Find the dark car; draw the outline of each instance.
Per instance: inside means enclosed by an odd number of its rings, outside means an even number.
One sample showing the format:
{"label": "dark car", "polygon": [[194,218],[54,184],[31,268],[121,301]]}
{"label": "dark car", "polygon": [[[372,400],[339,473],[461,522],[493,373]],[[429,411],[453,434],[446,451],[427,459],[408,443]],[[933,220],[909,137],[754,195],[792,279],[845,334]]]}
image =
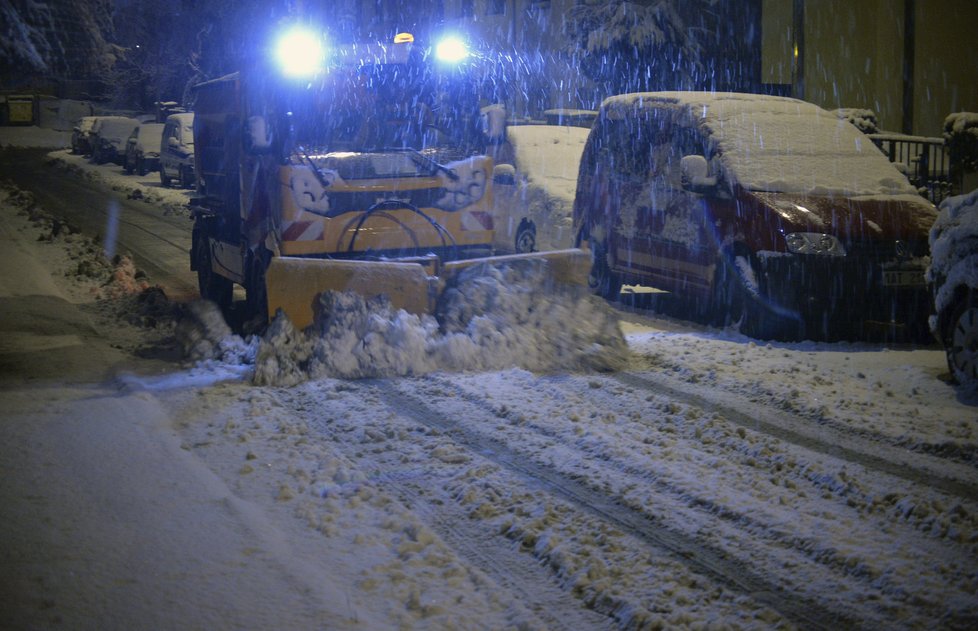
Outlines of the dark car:
{"label": "dark car", "polygon": [[928,232],[938,213],[934,206],[917,194],[908,181],[855,127],[814,105],[790,98],[728,93],[668,92],[620,95],[605,100],[584,149],[575,200],[574,221],[578,244],[588,243],[593,261],[590,283],[599,294],[615,299],[623,283],[651,286],[686,300],[698,314],[719,325],[735,324],[748,336],[823,339],[871,334],[926,336],[930,300],[924,279],[928,253]]}
{"label": "dark car", "polygon": [[127,141],[134,130],[139,125],[139,121],[133,118],[118,116],[106,116],[97,118],[92,130],[92,161],[99,165],[108,162],[112,162],[121,166],[124,162]]}
{"label": "dark car", "polygon": [[968,194],[945,199],[941,205],[941,213],[930,234],[932,261],[927,273],[934,297],[935,315],[931,318],[932,331],[945,349],[949,368],[956,381],[965,386],[978,386],[978,190]]}
{"label": "dark car", "polygon": [[160,155],[160,148],[164,126],[162,123],[143,123],[136,128],[128,139],[124,164],[125,171],[130,174],[134,172],[141,176],[159,169]]}

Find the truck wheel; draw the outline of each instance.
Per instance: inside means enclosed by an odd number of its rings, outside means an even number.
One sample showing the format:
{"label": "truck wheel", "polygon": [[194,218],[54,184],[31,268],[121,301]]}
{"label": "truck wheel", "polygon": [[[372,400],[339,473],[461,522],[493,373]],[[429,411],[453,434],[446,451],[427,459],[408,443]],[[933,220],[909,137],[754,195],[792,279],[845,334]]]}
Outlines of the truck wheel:
{"label": "truck wheel", "polygon": [[139,159],[137,166],[136,171],[139,176],[146,176],[147,172],[146,164],[144,159]]}
{"label": "truck wheel", "polygon": [[622,281],[609,267],[605,244],[598,242],[591,242],[592,265],[588,278],[588,286],[596,294],[608,300],[615,301],[619,299],[622,285]]}
{"label": "truck wheel", "polygon": [[206,237],[202,236],[195,241],[195,266],[197,270],[199,291],[201,298],[215,302],[223,312],[231,303],[233,285],[231,281],[213,271],[209,241]]}
{"label": "truck wheel", "polygon": [[248,310],[248,318],[261,327],[268,322],[268,306],[267,289],[265,281],[265,274],[267,267],[267,256],[257,255],[250,257],[246,290],[246,302]]}
{"label": "truck wheel", "polygon": [[529,253],[535,251],[536,245],[536,228],[533,222],[524,219],[520,224],[515,237],[515,253]]}
{"label": "truck wheel", "polygon": [[949,320],[946,338],[946,354],[948,366],[952,375],[959,384],[969,386],[978,385],[978,292],[969,291],[953,306]]}
{"label": "truck wheel", "polygon": [[189,188],[193,187],[194,182],[189,170],[185,167],[180,167],[179,172],[179,176],[180,186],[183,188]]}
{"label": "truck wheel", "polygon": [[170,181],[171,178],[167,175],[165,168],[161,162],[160,169],[160,180],[163,187],[169,187]]}

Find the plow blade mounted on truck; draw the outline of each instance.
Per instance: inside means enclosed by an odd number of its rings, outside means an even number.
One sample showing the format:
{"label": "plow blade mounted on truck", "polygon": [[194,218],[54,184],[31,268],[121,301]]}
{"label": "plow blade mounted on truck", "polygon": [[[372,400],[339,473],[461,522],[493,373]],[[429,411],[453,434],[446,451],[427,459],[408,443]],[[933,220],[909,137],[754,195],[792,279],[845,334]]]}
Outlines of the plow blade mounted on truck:
{"label": "plow blade mounted on truck", "polygon": [[386,294],[393,307],[417,314],[435,315],[440,296],[464,269],[475,271],[480,266],[500,266],[535,260],[545,261],[547,278],[555,285],[586,285],[591,262],[588,254],[578,249],[457,260],[444,263],[435,258],[417,262],[313,259],[300,257],[273,257],[266,272],[268,316],[271,320],[280,308],[298,329],[303,329],[314,322],[314,302],[321,292],[331,290],[339,291],[352,290],[368,298]]}

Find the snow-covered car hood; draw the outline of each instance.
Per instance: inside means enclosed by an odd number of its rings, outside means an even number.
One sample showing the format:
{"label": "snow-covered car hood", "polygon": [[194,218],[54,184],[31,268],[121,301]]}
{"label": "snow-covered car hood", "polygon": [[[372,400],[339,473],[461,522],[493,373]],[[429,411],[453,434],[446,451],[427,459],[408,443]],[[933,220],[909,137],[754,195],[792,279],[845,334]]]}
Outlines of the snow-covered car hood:
{"label": "snow-covered car hood", "polygon": [[741,195],[755,198],[780,216],[787,227],[832,234],[847,242],[890,240],[903,240],[925,244],[930,229],[937,217],[937,208],[918,195],[882,195],[849,197],[825,196],[749,191],[742,191]]}

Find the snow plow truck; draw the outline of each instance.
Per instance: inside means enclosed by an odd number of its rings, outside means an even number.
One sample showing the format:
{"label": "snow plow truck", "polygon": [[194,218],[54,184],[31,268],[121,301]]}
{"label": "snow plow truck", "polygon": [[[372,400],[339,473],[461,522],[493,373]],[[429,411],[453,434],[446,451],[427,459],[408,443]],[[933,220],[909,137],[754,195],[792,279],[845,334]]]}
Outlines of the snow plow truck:
{"label": "snow plow truck", "polygon": [[323,55],[320,36],[295,32],[282,41],[274,65],[261,65],[197,85],[193,104],[196,190],[191,206],[194,223],[190,265],[197,273],[201,296],[227,308],[231,302],[234,283],[244,287],[248,313],[270,319],[281,308],[299,329],[312,323],[315,297],[325,290],[353,290],[367,297],[386,293],[393,306],[415,313],[436,313],[439,295],[462,269],[526,258],[544,258],[554,282],[585,284],[590,261],[579,249],[493,257],[493,142],[504,133],[505,111],[482,107],[477,91],[481,78],[465,62],[466,50],[456,39],[431,48],[418,45],[410,34],[400,33],[392,42],[334,47]]}

